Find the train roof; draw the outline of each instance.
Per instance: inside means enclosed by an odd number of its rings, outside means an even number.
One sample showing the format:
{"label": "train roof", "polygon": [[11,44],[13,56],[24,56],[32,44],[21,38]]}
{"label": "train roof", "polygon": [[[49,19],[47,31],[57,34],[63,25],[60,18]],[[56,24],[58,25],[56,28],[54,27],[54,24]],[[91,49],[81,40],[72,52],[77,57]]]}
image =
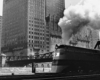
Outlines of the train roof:
{"label": "train roof", "polygon": [[58,48],[69,50],[67,51],[71,51],[78,52],[87,53],[100,54],[100,50],[92,49],[85,48],[73,46],[67,45],[63,45],[63,44],[59,46],[58,45],[56,49],[60,49]]}
{"label": "train roof", "polygon": [[96,48],[100,45],[100,41],[97,41],[96,45],[95,45],[94,49],[92,49],[81,47],[74,46],[68,45],[63,44],[58,46],[58,45],[55,46],[58,48],[62,48],[71,47],[83,49],[92,50],[100,51],[100,50],[96,50]]}

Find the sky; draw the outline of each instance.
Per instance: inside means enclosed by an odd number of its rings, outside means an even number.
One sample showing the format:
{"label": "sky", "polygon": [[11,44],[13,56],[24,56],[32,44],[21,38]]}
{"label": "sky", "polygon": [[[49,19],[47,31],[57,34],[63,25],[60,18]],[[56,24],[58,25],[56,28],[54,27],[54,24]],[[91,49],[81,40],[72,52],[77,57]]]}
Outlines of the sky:
{"label": "sky", "polygon": [[[66,8],[70,6],[70,5],[74,5],[78,3],[80,0],[65,0],[65,2]],[[0,0],[0,15],[2,15],[2,10],[3,6],[2,8],[3,4],[3,0]]]}
{"label": "sky", "polygon": [[0,0],[0,15],[2,15],[2,10],[3,0]]}
{"label": "sky", "polygon": [[81,1],[82,0],[65,0],[65,6],[66,8],[70,6],[70,5],[74,5]]}

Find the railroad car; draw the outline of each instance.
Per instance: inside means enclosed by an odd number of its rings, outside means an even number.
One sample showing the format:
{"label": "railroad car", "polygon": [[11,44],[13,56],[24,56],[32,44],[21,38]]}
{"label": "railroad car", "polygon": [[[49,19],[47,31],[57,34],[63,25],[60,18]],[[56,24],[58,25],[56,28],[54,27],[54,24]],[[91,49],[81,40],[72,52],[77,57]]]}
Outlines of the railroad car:
{"label": "railroad car", "polygon": [[56,46],[55,51],[54,50],[53,54],[52,69],[51,69],[53,73],[77,73],[81,74],[86,73],[100,73],[100,50],[96,50],[100,48],[99,47],[100,41],[98,41],[95,47],[95,49],[90,49],[77,47],[68,45],[62,45]]}

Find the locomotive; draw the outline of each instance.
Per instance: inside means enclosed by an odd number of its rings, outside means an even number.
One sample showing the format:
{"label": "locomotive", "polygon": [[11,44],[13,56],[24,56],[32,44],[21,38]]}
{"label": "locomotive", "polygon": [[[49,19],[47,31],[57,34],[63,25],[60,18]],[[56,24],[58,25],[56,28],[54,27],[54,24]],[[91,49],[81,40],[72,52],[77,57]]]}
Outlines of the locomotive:
{"label": "locomotive", "polygon": [[94,49],[90,49],[77,47],[68,45],[61,45],[57,46],[57,44],[54,53],[53,51],[53,55],[52,68],[51,69],[53,73],[76,73],[80,74],[89,73],[87,74],[92,73],[100,73],[100,50],[96,50],[99,49],[100,45],[99,47],[100,41],[98,41]]}

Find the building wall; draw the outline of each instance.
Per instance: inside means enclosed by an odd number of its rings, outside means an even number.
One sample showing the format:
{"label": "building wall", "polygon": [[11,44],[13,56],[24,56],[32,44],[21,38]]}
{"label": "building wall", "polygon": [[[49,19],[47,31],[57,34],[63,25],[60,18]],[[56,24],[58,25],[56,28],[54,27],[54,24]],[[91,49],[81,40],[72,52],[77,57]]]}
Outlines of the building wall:
{"label": "building wall", "polygon": [[19,50],[22,48],[26,48],[27,44],[27,0],[3,0],[3,23],[2,27],[3,25],[2,30],[2,52],[6,53],[9,52],[16,51],[16,49]]}
{"label": "building wall", "polygon": [[[31,55],[30,54],[30,52],[33,56],[36,49],[40,49],[42,53],[50,51],[51,42],[49,41],[51,40],[50,37],[53,36],[54,36],[55,39],[55,35],[56,36],[61,38],[61,28],[57,26],[59,18],[61,17],[64,9],[64,0],[63,1],[59,0],[25,0],[4,0],[3,5],[3,25],[2,32],[3,30],[2,39],[2,52],[8,54],[6,53],[11,53],[11,57],[13,55],[21,55],[23,50],[24,54],[23,56]],[[47,23],[46,18],[50,13],[50,21],[48,22]]]}
{"label": "building wall", "polygon": [[2,28],[2,16],[0,16],[0,68],[2,63],[1,51],[1,40]]}
{"label": "building wall", "polygon": [[41,63],[35,63],[36,73],[37,73],[50,72],[51,72],[52,62],[45,62]]}
{"label": "building wall", "polygon": [[[40,52],[43,53],[50,51],[51,45],[52,44],[51,37],[53,38],[53,36],[56,40],[56,36],[61,39],[61,29],[58,25],[58,23],[59,19],[63,16],[64,4],[64,0],[63,1],[57,0],[51,0],[53,1],[47,0],[29,0],[28,3],[28,32],[29,30],[28,36],[29,34],[28,43],[29,43],[28,46],[28,50],[29,50],[34,53],[34,49],[32,48],[39,49],[40,49]],[[45,19],[49,17],[50,18],[48,21]]]}
{"label": "building wall", "polygon": [[0,54],[1,52],[1,40],[2,28],[2,16],[0,16]]}
{"label": "building wall", "polygon": [[45,27],[45,0],[28,0],[28,50],[32,52],[33,51],[34,53],[34,47],[36,49],[45,50],[46,49],[45,46],[45,30],[46,32]]}
{"label": "building wall", "polygon": [[61,36],[62,34],[61,29],[58,25],[59,19],[63,17],[63,13],[65,8],[65,4],[64,0],[46,0],[46,5],[47,3],[46,8],[46,16],[49,16],[50,17],[49,24],[49,29],[50,33],[49,31],[50,37],[50,44],[49,42],[50,46],[49,49],[50,47],[50,51],[54,50],[54,48],[55,44],[59,44],[62,43],[58,41],[61,41]]}
{"label": "building wall", "polygon": [[94,30],[88,26],[89,27],[85,26],[82,30],[75,35],[74,34],[71,40],[72,41],[70,45],[74,45],[75,46],[87,48],[91,49],[95,49],[93,48],[95,47],[97,40],[98,42],[99,36],[98,30]]}

